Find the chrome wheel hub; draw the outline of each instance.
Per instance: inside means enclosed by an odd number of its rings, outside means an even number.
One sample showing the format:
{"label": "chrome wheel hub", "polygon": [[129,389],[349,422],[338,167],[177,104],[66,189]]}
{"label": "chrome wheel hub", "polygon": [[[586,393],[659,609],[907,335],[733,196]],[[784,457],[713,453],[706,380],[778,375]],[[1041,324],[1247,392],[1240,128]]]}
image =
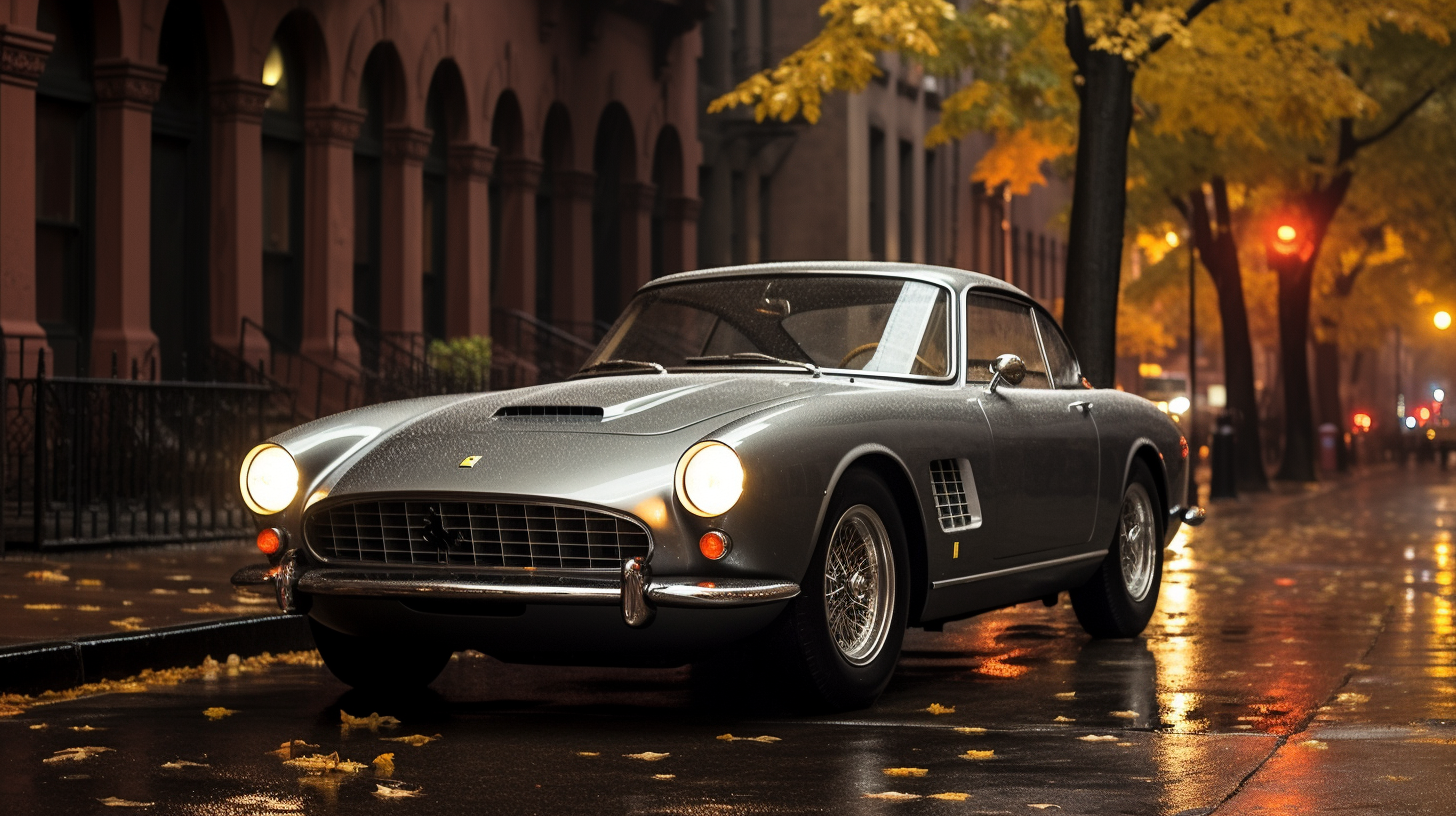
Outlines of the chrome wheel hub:
{"label": "chrome wheel hub", "polygon": [[830,635],[842,656],[853,665],[865,665],[877,658],[887,638],[895,600],[895,573],[888,535],[881,520],[872,508],[865,505],[857,505],[848,509],[840,518],[830,539],[825,560],[824,603]]}
{"label": "chrome wheel hub", "polygon": [[1129,488],[1122,504],[1118,536],[1121,573],[1124,585],[1133,602],[1141,602],[1147,598],[1155,583],[1157,568],[1157,549],[1159,545],[1152,499],[1141,484],[1134,483]]}

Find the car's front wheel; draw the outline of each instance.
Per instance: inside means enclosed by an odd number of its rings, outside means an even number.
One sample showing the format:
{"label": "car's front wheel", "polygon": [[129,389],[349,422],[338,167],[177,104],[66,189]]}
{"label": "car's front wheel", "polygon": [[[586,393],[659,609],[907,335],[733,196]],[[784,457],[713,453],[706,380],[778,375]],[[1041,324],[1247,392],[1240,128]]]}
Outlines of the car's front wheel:
{"label": "car's front wheel", "polygon": [[835,493],[800,595],[793,601],[780,622],[791,656],[807,683],[812,703],[830,710],[846,710],[870,706],[888,684],[898,659],[905,629],[908,604],[908,569],[903,525],[892,494],[882,480],[867,471],[854,470],[844,475]]}
{"label": "car's front wheel", "polygon": [[1084,630],[1095,638],[1126,638],[1139,636],[1151,618],[1158,598],[1163,565],[1163,514],[1159,512],[1158,493],[1152,476],[1144,462],[1135,461],[1124,492],[1114,541],[1098,570],[1086,584],[1071,591],[1070,595],[1075,613]]}
{"label": "car's front wheel", "polygon": [[449,662],[452,652],[448,649],[404,642],[387,642],[340,633],[310,618],[309,623],[320,655],[330,672],[343,683],[360,690],[386,692],[408,692],[424,688],[434,681]]}

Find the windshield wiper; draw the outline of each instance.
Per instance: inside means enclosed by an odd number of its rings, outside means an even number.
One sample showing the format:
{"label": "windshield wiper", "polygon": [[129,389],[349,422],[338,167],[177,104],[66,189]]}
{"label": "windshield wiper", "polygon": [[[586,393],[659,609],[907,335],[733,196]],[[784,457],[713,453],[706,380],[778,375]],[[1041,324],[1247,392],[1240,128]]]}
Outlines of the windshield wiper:
{"label": "windshield wiper", "polygon": [[740,352],[731,354],[691,357],[685,358],[685,363],[692,365],[709,365],[742,363],[751,364],[769,363],[786,366],[803,368],[815,377],[819,377],[821,373],[819,367],[809,362],[786,359],[759,352]]}
{"label": "windshield wiper", "polygon": [[603,370],[616,369],[640,369],[651,370],[658,374],[667,374],[666,368],[656,362],[621,359],[608,359],[585,367],[572,376],[577,376]]}

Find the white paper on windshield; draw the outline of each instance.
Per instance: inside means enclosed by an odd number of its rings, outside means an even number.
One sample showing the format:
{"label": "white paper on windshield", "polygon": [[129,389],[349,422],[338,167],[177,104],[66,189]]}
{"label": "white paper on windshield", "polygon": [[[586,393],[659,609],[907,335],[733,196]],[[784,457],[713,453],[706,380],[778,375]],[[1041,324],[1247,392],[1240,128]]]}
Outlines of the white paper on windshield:
{"label": "white paper on windshield", "polygon": [[920,347],[938,297],[938,290],[934,286],[911,282],[903,287],[887,321],[877,349],[863,370],[905,374],[913,369],[914,359]]}

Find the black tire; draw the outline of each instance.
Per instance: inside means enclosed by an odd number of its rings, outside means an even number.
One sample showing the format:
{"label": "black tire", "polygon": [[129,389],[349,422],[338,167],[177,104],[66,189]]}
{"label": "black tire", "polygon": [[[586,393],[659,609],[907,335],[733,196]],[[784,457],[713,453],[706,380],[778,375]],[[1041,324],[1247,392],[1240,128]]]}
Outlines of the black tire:
{"label": "black tire", "polygon": [[[880,478],[865,470],[851,470],[842,477],[828,509],[816,548],[798,595],[777,622],[776,640],[781,648],[780,657],[795,668],[811,709],[841,711],[868,707],[877,699],[890,680],[899,657],[906,624],[909,593],[909,570],[904,527],[891,491]],[[882,563],[892,565],[893,575],[883,577],[883,571],[874,571],[874,578],[863,581],[844,581],[829,577],[826,563],[833,537],[843,527],[844,537],[836,552],[872,552],[878,548],[867,538],[855,538],[862,533],[884,534],[888,553]],[[878,615],[857,626],[849,623],[841,600],[838,612],[831,612],[826,586],[837,585],[836,597],[866,598],[873,592]],[[831,630],[831,614],[840,622],[840,639]],[[862,637],[848,639],[846,631],[858,632]],[[888,599],[879,591],[882,586],[890,589]],[[842,542],[861,542],[859,549]],[[843,579],[846,573],[837,569],[836,575]],[[872,526],[877,518],[880,530]],[[863,576],[869,569],[854,573]]]}
{"label": "black tire", "polygon": [[[1073,608],[1083,629],[1094,638],[1131,638],[1141,634],[1150,620],[1157,603],[1163,567],[1166,518],[1153,477],[1144,462],[1135,461],[1125,487],[1112,542],[1107,555],[1094,575],[1083,585],[1070,592]],[[1124,570],[1125,558],[1133,564],[1130,569]],[[1138,526],[1131,537],[1127,534]]]}
{"label": "black tire", "polygon": [[384,692],[410,692],[425,688],[438,677],[450,660],[452,652],[444,648],[397,642],[386,642],[340,633],[310,618],[309,623],[318,650],[326,666],[337,679],[355,689]]}

